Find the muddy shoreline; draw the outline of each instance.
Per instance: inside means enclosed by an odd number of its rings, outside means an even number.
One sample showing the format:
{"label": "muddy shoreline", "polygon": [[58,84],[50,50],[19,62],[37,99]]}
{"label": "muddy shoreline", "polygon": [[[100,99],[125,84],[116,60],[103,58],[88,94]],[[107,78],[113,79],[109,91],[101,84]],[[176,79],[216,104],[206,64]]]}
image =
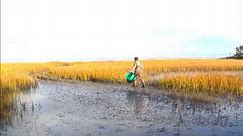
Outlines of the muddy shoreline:
{"label": "muddy shoreline", "polygon": [[15,136],[15,135],[26,136],[64,136],[68,135],[79,136],[100,136],[98,135],[109,136],[117,135],[150,136],[162,135],[171,136],[175,135],[188,136],[208,136],[212,135],[219,136],[243,136],[243,103],[240,101],[231,101],[227,99],[215,102],[208,102],[196,101],[175,96],[169,94],[151,87],[142,88],[140,87],[134,88],[128,85],[96,83],[92,82],[60,81],[51,81],[39,80],[39,87],[27,93],[21,93],[18,97],[16,113],[13,116],[11,124],[7,124],[1,123],[0,135]]}

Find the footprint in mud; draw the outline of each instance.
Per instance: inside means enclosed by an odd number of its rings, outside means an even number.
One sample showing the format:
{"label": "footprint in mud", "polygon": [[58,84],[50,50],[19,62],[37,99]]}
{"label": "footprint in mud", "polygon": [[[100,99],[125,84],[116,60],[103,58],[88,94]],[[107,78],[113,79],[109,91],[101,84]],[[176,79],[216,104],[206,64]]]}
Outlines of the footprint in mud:
{"label": "footprint in mud", "polygon": [[116,130],[115,128],[115,132],[121,132],[125,131],[121,128],[119,126]]}
{"label": "footprint in mud", "polygon": [[161,127],[163,128],[159,128],[155,131],[158,132],[165,132],[165,127]]}
{"label": "footprint in mud", "polygon": [[127,124],[117,124],[120,126],[125,126]]}
{"label": "footprint in mud", "polygon": [[72,130],[76,131],[80,131],[79,130],[78,128],[76,128]]}
{"label": "footprint in mud", "polygon": [[103,126],[99,126],[99,129],[105,129],[105,127]]}
{"label": "footprint in mud", "polygon": [[53,133],[53,131],[49,126],[46,131],[48,133]]}
{"label": "footprint in mud", "polygon": [[56,114],[58,117],[63,118],[65,117],[65,113],[60,113]]}

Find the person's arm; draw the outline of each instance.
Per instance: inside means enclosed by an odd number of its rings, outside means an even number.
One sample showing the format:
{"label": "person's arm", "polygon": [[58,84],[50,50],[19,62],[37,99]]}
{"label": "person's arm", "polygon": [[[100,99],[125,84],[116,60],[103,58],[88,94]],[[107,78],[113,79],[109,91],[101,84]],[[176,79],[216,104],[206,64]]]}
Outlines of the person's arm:
{"label": "person's arm", "polygon": [[134,62],[133,67],[131,71],[131,72],[135,72],[135,71],[137,64],[138,63]]}
{"label": "person's arm", "polygon": [[142,63],[140,63],[140,66],[141,70],[144,70],[144,67]]}

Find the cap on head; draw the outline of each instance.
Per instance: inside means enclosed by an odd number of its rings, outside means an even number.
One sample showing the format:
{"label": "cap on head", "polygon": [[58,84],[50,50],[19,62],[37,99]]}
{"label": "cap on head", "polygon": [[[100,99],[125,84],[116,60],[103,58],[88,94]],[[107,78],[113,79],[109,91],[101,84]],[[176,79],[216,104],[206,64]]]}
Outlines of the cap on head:
{"label": "cap on head", "polygon": [[137,61],[138,59],[138,57],[134,57],[134,61]]}

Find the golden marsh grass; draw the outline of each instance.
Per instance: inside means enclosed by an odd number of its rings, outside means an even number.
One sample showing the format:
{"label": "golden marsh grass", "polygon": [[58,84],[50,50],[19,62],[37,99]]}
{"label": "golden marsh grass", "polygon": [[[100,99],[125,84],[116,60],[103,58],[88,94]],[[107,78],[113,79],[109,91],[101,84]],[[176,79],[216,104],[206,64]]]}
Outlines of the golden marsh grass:
{"label": "golden marsh grass", "polygon": [[240,76],[234,75],[225,75],[217,73],[212,74],[206,73],[199,73],[201,74],[189,75],[185,74],[181,74],[174,76],[167,76],[164,78],[159,80],[158,82],[158,86],[163,89],[167,89],[177,91],[181,91],[185,92],[192,93],[204,92],[210,94],[229,94],[229,93],[234,95],[241,96],[243,93],[242,86],[242,82],[240,78]]}
{"label": "golden marsh grass", "polygon": [[[1,91],[8,90],[17,90],[28,87],[35,86],[37,79],[56,79],[54,80],[66,79],[86,81],[93,81],[112,82],[125,83],[124,74],[130,69],[132,65],[132,61],[98,61],[94,62],[70,62],[72,63],[64,62],[36,63],[23,63],[1,64]],[[197,71],[202,74],[198,74],[194,76],[190,76],[182,75],[176,77],[174,76],[167,76],[163,78],[160,82],[165,89],[177,89],[181,91],[200,91],[220,93],[231,92],[236,92],[238,95],[242,93],[241,89],[242,82],[240,76],[235,75],[235,76],[211,74],[203,74],[206,72],[210,72],[214,71],[218,72],[231,71],[243,71],[243,60],[219,60],[213,59],[205,60],[183,59],[177,60],[146,60],[142,61],[145,68],[144,71],[144,77],[147,82],[153,82],[148,75],[155,75],[163,73],[178,72],[188,72]]]}

